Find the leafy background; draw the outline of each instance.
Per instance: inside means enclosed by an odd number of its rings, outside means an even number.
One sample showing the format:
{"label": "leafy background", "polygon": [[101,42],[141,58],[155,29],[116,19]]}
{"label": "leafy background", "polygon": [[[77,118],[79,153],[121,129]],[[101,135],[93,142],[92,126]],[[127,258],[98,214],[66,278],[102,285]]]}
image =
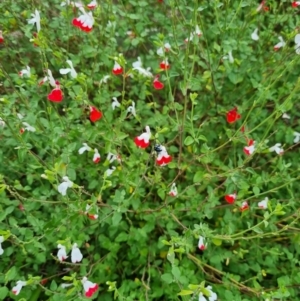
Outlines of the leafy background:
{"label": "leafy background", "polygon": [[[0,116],[7,125],[1,129],[0,167],[1,181],[0,232],[5,238],[0,270],[0,300],[84,300],[80,280],[84,275],[100,285],[98,300],[196,300],[204,285],[210,284],[221,300],[295,300],[299,296],[300,274],[299,269],[298,144],[293,144],[293,132],[298,131],[299,59],[294,50],[294,36],[298,33],[299,9],[291,7],[291,1],[267,1],[268,10],[257,11],[258,1],[177,1],[173,0],[155,1],[102,1],[93,12],[96,21],[92,32],[87,34],[72,26],[71,21],[79,13],[70,6],[61,7],[59,1],[19,1],[0,2],[2,14],[0,24],[5,40],[0,46]],[[59,105],[46,100],[51,87],[37,85],[48,67],[60,82],[64,93],[64,100]],[[56,257],[58,241],[70,247],[76,241],[85,257],[80,264],[60,263]],[[164,84],[164,90],[154,90],[151,79],[134,73],[133,77],[127,76],[138,56]],[[172,163],[162,168],[156,165],[153,147],[155,143],[165,144],[173,158]],[[151,146],[144,150],[137,148],[132,139],[142,133],[147,124],[152,130]],[[172,45],[167,54],[171,67],[167,72],[159,70],[160,58],[155,51],[167,41]],[[42,19],[37,48],[31,40],[36,27],[26,23],[36,8],[40,11]],[[110,152],[121,155],[122,163],[114,162],[116,170],[108,179],[103,176],[109,164],[105,156]],[[99,151],[102,157],[98,166],[93,163],[91,153],[77,154],[84,141]],[[71,59],[79,75],[76,80],[59,74],[59,68],[66,68],[66,59]],[[57,191],[57,186],[66,174],[76,185],[63,197]],[[99,209],[99,218],[93,222],[83,215],[87,203]],[[89,121],[89,104],[103,111],[103,118],[94,124]],[[111,73],[115,59],[121,52],[124,74],[116,77]],[[238,122],[229,125],[226,121],[226,113],[235,107],[242,116]],[[251,156],[246,156],[243,151],[249,137],[256,141],[257,151]],[[17,297],[10,291],[18,279],[30,281]],[[267,150],[279,141],[284,147],[285,153],[280,156]],[[236,191],[238,195],[236,203],[229,206],[223,197]],[[19,77],[18,72],[28,64],[31,68],[31,78]],[[256,204],[267,196],[270,200],[268,209],[262,212]],[[197,249],[199,235],[206,237],[207,249],[202,252]],[[174,180],[180,193],[175,199],[167,195]],[[184,43],[197,26],[201,28],[203,35]],[[23,120],[38,130],[20,134]],[[273,49],[280,35],[287,43],[285,47],[277,51]],[[117,97],[123,106],[113,111],[111,107],[112,97]],[[133,100],[136,105],[137,117],[125,111]],[[259,29],[259,41],[252,41],[251,34],[255,28]],[[59,287],[62,282],[74,282],[71,290]],[[250,210],[240,212],[239,207],[247,199]],[[233,54],[234,64],[223,58],[230,50]],[[111,76],[106,84],[99,81],[107,74]],[[281,118],[286,111],[292,119]],[[49,180],[43,179],[40,174],[47,174]],[[25,117],[20,121],[17,112]]]}

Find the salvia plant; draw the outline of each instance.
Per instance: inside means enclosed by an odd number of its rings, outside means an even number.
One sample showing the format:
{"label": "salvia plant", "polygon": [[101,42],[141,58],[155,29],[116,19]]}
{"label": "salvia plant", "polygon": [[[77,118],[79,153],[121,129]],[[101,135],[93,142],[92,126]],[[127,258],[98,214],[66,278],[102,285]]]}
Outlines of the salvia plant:
{"label": "salvia plant", "polygon": [[299,257],[300,249],[299,174],[300,116],[298,100],[300,96],[300,26],[299,21],[300,1],[210,0],[148,0],[16,1],[9,0],[0,2],[0,163],[0,300],[47,300],[51,301],[84,300],[164,300],[203,301],[298,300],[300,283]]}

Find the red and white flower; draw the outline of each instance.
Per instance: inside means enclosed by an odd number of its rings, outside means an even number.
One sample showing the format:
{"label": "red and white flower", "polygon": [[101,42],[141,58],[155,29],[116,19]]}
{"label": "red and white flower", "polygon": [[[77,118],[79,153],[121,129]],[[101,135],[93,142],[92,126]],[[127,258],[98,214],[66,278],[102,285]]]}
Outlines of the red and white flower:
{"label": "red and white flower", "polygon": [[79,8],[80,7],[85,7],[83,6],[85,5],[80,2],[76,2],[68,0],[67,0],[63,2],[62,1],[61,6],[71,5],[70,6]]}
{"label": "red and white flower", "polygon": [[201,34],[203,34],[198,25],[196,25],[195,30],[196,31],[193,31],[190,35],[190,37],[185,39],[185,43],[189,42],[190,41],[195,37],[193,36],[197,36],[199,37],[203,35]]}
{"label": "red and white flower", "polygon": [[83,258],[83,256],[80,250],[77,245],[77,243],[74,243],[72,247],[71,255],[71,259],[72,263],[76,263],[81,262],[81,261]]}
{"label": "red and white flower", "polygon": [[278,155],[282,155],[284,152],[283,148],[281,147],[281,143],[276,143],[275,145],[269,148],[270,153],[271,152],[275,151]]}
{"label": "red and white flower", "polygon": [[267,196],[266,198],[258,203],[258,207],[261,209],[267,209],[267,207],[269,200]]}
{"label": "red and white flower", "polygon": [[235,106],[235,108],[229,111],[226,116],[228,124],[229,123],[233,123],[240,119],[241,117],[240,113],[239,115],[237,111],[238,110]]}
{"label": "red and white flower", "polygon": [[295,44],[296,53],[299,54],[300,54],[300,34],[297,34],[294,39],[296,46]]}
{"label": "red and white flower", "polygon": [[255,149],[255,141],[254,141],[251,139],[249,139],[248,142],[248,146],[244,147],[244,149],[243,150],[246,155],[252,155],[254,153]]}
{"label": "red and white flower", "polygon": [[100,162],[101,158],[101,157],[97,149],[95,147],[94,151],[93,162],[96,164]]}
{"label": "red and white flower", "polygon": [[97,109],[96,107],[92,106],[90,106],[90,120],[93,122],[95,122],[101,119],[102,117],[102,112]]}
{"label": "red and white flower", "polygon": [[39,82],[39,85],[42,85],[48,81],[49,81],[49,82],[52,87],[56,87],[56,82],[54,78],[50,69],[47,69],[47,74],[48,74],[47,76],[43,78],[43,80]]}
{"label": "red and white flower", "polygon": [[136,117],[135,103],[136,102],[132,101],[132,105],[127,108],[127,112],[129,113],[133,113],[131,114]]}
{"label": "red and white flower", "polygon": [[36,24],[37,32],[39,32],[41,28],[40,21],[40,15],[38,10],[36,9],[35,8],[35,12],[31,14],[32,18],[27,20],[28,22],[28,24],[34,24],[34,23]]}
{"label": "red and white flower", "polygon": [[263,0],[259,5],[256,10],[258,13],[262,8],[264,11],[268,11],[269,9],[270,8],[265,5],[266,1],[267,0]]}
{"label": "red and white flower", "polygon": [[300,1],[293,1],[292,3],[292,7],[296,8],[296,7],[300,6]]}
{"label": "red and white flower", "polygon": [[30,77],[31,73],[30,72],[30,67],[28,66],[25,67],[27,68],[22,70],[18,73],[20,77],[23,77],[25,75],[28,77]]}
{"label": "red and white flower", "polygon": [[112,72],[114,75],[119,75],[123,73],[123,68],[115,61]]}
{"label": "red and white flower", "polygon": [[159,81],[159,75],[156,75],[153,81],[153,86],[156,90],[160,90],[164,88],[164,84],[163,83]]}
{"label": "red and white flower", "polygon": [[207,243],[205,243],[205,238],[203,236],[199,236],[198,246],[199,250],[204,251],[207,247]]}
{"label": "red and white flower", "polygon": [[67,259],[68,257],[66,251],[66,247],[60,244],[58,244],[57,247],[58,249],[57,256],[60,262],[61,260],[61,262]]}
{"label": "red and white flower", "polygon": [[83,147],[81,147],[78,151],[78,152],[80,155],[84,153],[86,151],[91,151],[91,147],[89,147],[87,143],[83,143]]}
{"label": "red and white flower", "polygon": [[166,52],[169,52],[171,48],[171,46],[168,42],[164,44],[164,47],[160,47],[157,51],[157,54],[160,56],[164,56]]}
{"label": "red and white flower", "polygon": [[111,176],[114,171],[117,169],[115,168],[117,167],[113,166],[112,167],[107,169],[104,174],[105,177],[107,177]]}
{"label": "red and white flower", "polygon": [[131,65],[133,66],[132,70],[135,70],[140,74],[146,77],[153,77],[153,74],[150,72],[151,68],[149,67],[146,69],[142,67],[142,62],[139,56],[138,59],[138,60]]}
{"label": "red and white flower", "polygon": [[86,205],[86,209],[85,213],[90,219],[94,220],[98,219],[98,209],[96,206],[96,213],[91,213],[88,211],[92,210],[94,211],[92,206],[88,204]]}
{"label": "red and white flower", "polygon": [[0,33],[0,44],[3,43],[4,43],[4,38],[1,30]]}
{"label": "red and white flower", "polygon": [[67,62],[67,64],[71,67],[69,68],[61,69],[59,70],[60,74],[64,74],[62,75],[66,74],[70,73],[70,74],[72,78],[76,78],[77,77],[77,73],[74,68],[73,65],[72,61],[70,60],[65,61]]}
{"label": "red and white flower", "polygon": [[161,62],[160,65],[160,69],[165,70],[166,70],[170,69],[170,65],[167,58]]}
{"label": "red and white flower", "polygon": [[34,132],[37,130],[32,126],[30,125],[26,122],[22,122],[22,126],[23,124],[24,128],[22,128],[23,132],[26,130],[30,132]]}
{"label": "red and white flower", "polygon": [[53,102],[61,102],[63,99],[63,94],[60,87],[60,83],[58,81],[54,82],[56,83],[56,87],[48,94],[48,100],[52,101]]}
{"label": "red and white flower", "polygon": [[146,132],[142,133],[141,135],[136,137],[134,140],[135,144],[139,147],[141,148],[145,148],[149,146],[150,144],[151,133],[149,125],[145,127]]}
{"label": "red and white flower", "polygon": [[79,7],[79,10],[83,13],[78,18],[74,18],[72,22],[72,24],[76,27],[77,27],[83,31],[88,32],[92,31],[94,23],[94,19],[92,13],[93,12],[90,12],[86,13],[83,7]]}
{"label": "red and white flower", "polygon": [[16,287],[15,285],[12,289],[12,293],[15,295],[19,295],[20,292],[24,285],[25,287],[27,283],[28,282],[19,280],[16,283]]}
{"label": "red and white flower", "polygon": [[175,197],[176,197],[178,193],[175,181],[174,184],[173,182],[170,190],[169,193],[170,196]]}
{"label": "red and white flower", "polygon": [[172,157],[170,156],[166,150],[167,149],[163,146],[161,145],[159,146],[160,150],[158,152],[158,157],[157,155],[156,163],[160,166],[164,166],[171,162],[172,161]]}
{"label": "red and white flower", "polygon": [[235,193],[231,194],[225,195],[225,200],[228,202],[226,203],[232,204],[234,203],[237,197],[237,195],[238,194]]}
{"label": "red and white flower", "polygon": [[82,284],[85,292],[85,296],[88,297],[92,297],[94,293],[95,294],[99,287],[98,284],[92,282],[87,279],[87,277],[83,277],[83,279],[81,281]]}
{"label": "red and white flower", "polygon": [[281,41],[274,46],[274,50],[276,51],[285,46],[286,44],[282,37],[280,36],[277,38]]}
{"label": "red and white flower", "polygon": [[249,209],[249,206],[247,201],[244,201],[241,206],[240,209],[240,211],[244,211]]}
{"label": "red and white flower", "polygon": [[94,0],[92,1],[88,4],[87,5],[88,8],[92,10],[96,8],[98,4],[97,5],[97,1]]}
{"label": "red and white flower", "polygon": [[293,132],[293,136],[295,136],[294,140],[292,141],[295,143],[299,143],[300,139],[300,133],[298,132]]}
{"label": "red and white flower", "polygon": [[62,194],[62,196],[65,196],[68,188],[72,187],[74,183],[72,181],[71,182],[67,176],[62,177],[63,181],[62,183],[58,185],[58,192]]}
{"label": "red and white flower", "polygon": [[252,32],[251,36],[252,40],[257,41],[259,40],[258,32],[258,28],[257,28]]}
{"label": "red and white flower", "polygon": [[120,155],[116,155],[112,153],[109,152],[107,156],[106,160],[110,163],[114,162],[116,159],[120,164],[121,160],[121,156]]}
{"label": "red and white flower", "polygon": [[1,256],[4,252],[3,247],[2,249],[2,244],[4,241],[4,237],[2,236],[0,236],[0,254]]}
{"label": "red and white flower", "polygon": [[120,107],[121,105],[118,101],[116,97],[112,97],[113,101],[112,104],[112,108],[114,111],[116,107]]}

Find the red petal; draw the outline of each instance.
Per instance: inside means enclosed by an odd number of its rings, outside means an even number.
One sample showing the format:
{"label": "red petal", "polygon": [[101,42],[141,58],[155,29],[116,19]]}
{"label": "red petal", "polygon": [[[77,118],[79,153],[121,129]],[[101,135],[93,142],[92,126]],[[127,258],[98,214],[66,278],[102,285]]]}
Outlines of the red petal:
{"label": "red petal", "polygon": [[199,245],[199,250],[200,250],[204,251],[205,249],[205,245],[201,245],[200,247]]}
{"label": "red petal", "polygon": [[4,42],[4,38],[2,37],[0,37],[0,43],[3,43]]}
{"label": "red petal", "polygon": [[163,89],[164,88],[164,84],[158,81],[159,80],[154,80],[156,81],[153,81],[153,87],[158,90]]}
{"label": "red petal", "polygon": [[94,122],[99,121],[97,120],[101,119],[102,115],[102,112],[97,110],[95,107],[91,107],[90,118],[91,121]]}
{"label": "red petal", "polygon": [[150,142],[147,142],[143,139],[139,139],[137,136],[134,140],[135,144],[139,147],[141,148],[145,148],[149,146],[150,144]]}
{"label": "red petal", "polygon": [[76,18],[75,17],[72,21],[72,24],[77,27],[81,28],[82,24],[82,22],[81,22]]}
{"label": "red petal", "polygon": [[235,197],[228,195],[227,196],[226,194],[225,199],[229,204],[233,204],[235,201]]}
{"label": "red petal", "polygon": [[100,162],[101,158],[98,158],[93,161],[95,164],[96,164]]}
{"label": "red petal", "polygon": [[53,89],[48,96],[48,100],[55,102],[61,102],[63,99],[63,95],[61,90],[56,88],[57,89]]}
{"label": "red petal", "polygon": [[113,74],[118,75],[122,74],[123,72],[123,68],[118,68],[120,69],[113,69],[112,72]]}
{"label": "red petal", "polygon": [[229,123],[233,123],[241,118],[241,115],[237,113],[237,108],[234,108],[234,109],[228,112],[227,115],[227,122]]}
{"label": "red petal", "polygon": [[92,297],[93,294],[97,291],[99,286],[98,287],[98,283],[97,285],[96,283],[94,287],[90,287],[88,290],[87,292],[86,290],[85,296],[88,297]]}
{"label": "red petal", "polygon": [[170,65],[169,64],[165,64],[163,61],[161,64],[160,62],[160,67],[162,70],[166,70],[170,69]]}
{"label": "red petal", "polygon": [[172,157],[170,156],[167,157],[163,156],[159,161],[158,159],[156,160],[157,164],[161,166],[161,165],[165,165],[171,162],[172,161]]}

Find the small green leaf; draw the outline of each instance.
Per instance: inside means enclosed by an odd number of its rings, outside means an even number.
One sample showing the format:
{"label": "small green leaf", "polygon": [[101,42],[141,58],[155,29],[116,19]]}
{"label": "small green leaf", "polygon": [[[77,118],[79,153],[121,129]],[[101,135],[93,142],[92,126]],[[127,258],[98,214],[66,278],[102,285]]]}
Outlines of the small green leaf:
{"label": "small green leaf", "polygon": [[190,145],[194,143],[194,138],[190,137],[192,136],[187,136],[184,141],[184,143],[186,146]]}
{"label": "small green leaf", "polygon": [[190,295],[194,293],[194,291],[188,290],[184,290],[180,291],[177,295],[182,296]]}

